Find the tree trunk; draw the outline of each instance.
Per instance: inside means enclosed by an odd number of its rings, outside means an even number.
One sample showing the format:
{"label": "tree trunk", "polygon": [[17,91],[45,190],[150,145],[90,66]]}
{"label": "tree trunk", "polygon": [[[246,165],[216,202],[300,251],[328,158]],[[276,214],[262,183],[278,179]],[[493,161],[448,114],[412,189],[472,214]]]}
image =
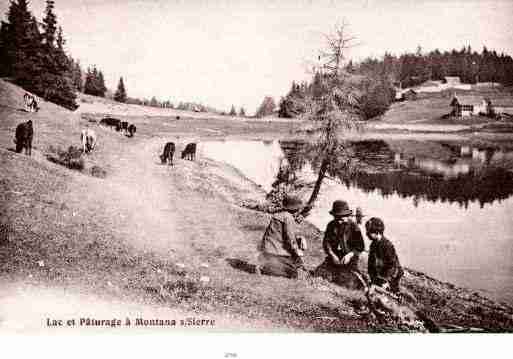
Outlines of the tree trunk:
{"label": "tree trunk", "polygon": [[318,175],[314,188],[310,197],[302,214],[306,216],[309,212],[313,206],[318,196],[324,178],[329,164],[327,157],[325,157],[322,161],[318,174]]}

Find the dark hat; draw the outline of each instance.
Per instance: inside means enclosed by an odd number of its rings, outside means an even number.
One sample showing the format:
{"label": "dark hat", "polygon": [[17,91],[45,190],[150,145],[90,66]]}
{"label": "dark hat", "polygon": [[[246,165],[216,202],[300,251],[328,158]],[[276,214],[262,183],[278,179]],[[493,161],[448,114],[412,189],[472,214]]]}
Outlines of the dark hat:
{"label": "dark hat", "polygon": [[384,233],[384,229],[385,229],[384,223],[381,219],[376,217],[372,217],[367,221],[365,225],[366,229],[367,232],[372,233]]}
{"label": "dark hat", "polygon": [[302,200],[299,197],[286,195],[283,200],[283,206],[285,209],[292,210],[298,210],[302,208],[303,206]]}
{"label": "dark hat", "polygon": [[347,202],[341,200],[337,200],[333,202],[332,209],[329,213],[332,215],[337,216],[349,216],[353,214],[352,210],[350,210],[348,205]]}

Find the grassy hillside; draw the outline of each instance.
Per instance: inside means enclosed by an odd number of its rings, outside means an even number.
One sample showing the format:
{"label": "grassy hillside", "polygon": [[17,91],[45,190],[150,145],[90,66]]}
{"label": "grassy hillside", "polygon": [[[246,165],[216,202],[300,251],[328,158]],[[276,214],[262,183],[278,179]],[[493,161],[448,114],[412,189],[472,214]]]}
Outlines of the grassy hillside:
{"label": "grassy hillside", "polygon": [[450,103],[454,95],[474,95],[492,99],[507,97],[511,98],[513,96],[509,89],[498,89],[484,88],[486,89],[464,91],[466,90],[448,90],[436,93],[419,93],[417,100],[413,100],[393,103],[388,111],[383,115],[381,119],[384,123],[395,124],[416,124],[423,125],[428,124],[451,125],[471,125],[495,122],[489,118],[478,116],[470,118],[442,118],[451,112]]}
{"label": "grassy hillside", "polygon": [[[246,200],[262,200],[264,192],[235,169],[202,157],[195,162],[177,159],[174,167],[159,165],[158,156],[166,140],[175,141],[179,152],[188,141],[214,138],[274,138],[294,132],[294,123],[244,123],[228,120],[189,119],[172,122],[166,117],[125,117],[139,126],[135,138],[128,138],[51,104],[43,103],[37,114],[20,111],[23,90],[0,80],[1,105],[0,136],[1,185],[0,290],[0,330],[14,330],[13,323],[26,329],[41,328],[41,312],[22,311],[17,305],[36,293],[68,293],[70,302],[65,305],[50,307],[53,316],[65,315],[71,304],[76,315],[101,316],[106,314],[101,304],[84,307],[84,303],[114,301],[120,316],[139,307],[146,315],[173,318],[188,316],[217,319],[213,330],[263,330],[335,332],[414,331],[414,327],[392,316],[376,317],[369,309],[363,292],[339,287],[320,279],[294,280],[254,275],[249,266],[255,259],[255,249],[269,219],[269,215],[243,208],[240,204]],[[489,331],[513,331],[513,308],[490,300],[477,293],[435,280],[424,274],[408,270],[405,279],[405,287],[419,299],[414,309],[435,320],[440,327],[467,330],[475,327]],[[80,130],[87,125],[95,129],[99,138],[98,148],[85,158],[85,170],[73,171],[47,161],[45,155],[50,146],[65,147],[78,144]],[[35,131],[33,157],[10,152],[15,126],[29,118],[33,119]],[[302,228],[310,244],[305,263],[312,269],[322,261],[321,233],[304,221]],[[93,165],[106,170],[106,178],[100,179],[89,175]]]}

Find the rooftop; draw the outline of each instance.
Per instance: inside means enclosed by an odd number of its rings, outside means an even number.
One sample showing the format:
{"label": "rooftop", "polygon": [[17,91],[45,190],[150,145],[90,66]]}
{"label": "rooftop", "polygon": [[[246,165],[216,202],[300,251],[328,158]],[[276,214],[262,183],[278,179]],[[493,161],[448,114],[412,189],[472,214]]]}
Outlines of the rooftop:
{"label": "rooftop", "polygon": [[481,105],[485,99],[481,96],[473,95],[457,95],[459,96],[454,96],[451,102],[451,106],[455,105],[455,101],[460,105],[475,105],[473,106]]}

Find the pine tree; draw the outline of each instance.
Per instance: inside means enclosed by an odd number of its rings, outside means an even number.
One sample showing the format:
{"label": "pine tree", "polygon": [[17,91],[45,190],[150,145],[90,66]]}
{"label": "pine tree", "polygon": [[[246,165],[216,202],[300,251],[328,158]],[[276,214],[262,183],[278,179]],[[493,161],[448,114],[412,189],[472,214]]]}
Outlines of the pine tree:
{"label": "pine tree", "polygon": [[105,97],[105,92],[106,94],[107,89],[104,82],[103,74],[94,64],[93,68],[89,67],[86,74],[84,88],[84,93],[94,96]]}
{"label": "pine tree", "polygon": [[55,4],[54,0],[46,0],[45,16],[43,19],[43,25],[44,35],[43,37],[44,43],[50,46],[54,46],[56,40],[57,24],[57,18],[53,11]]}
{"label": "pine tree", "polygon": [[98,73],[98,77],[97,81],[98,81],[99,96],[104,97],[105,97],[105,93],[107,92],[107,88],[105,84],[104,76],[101,70]]}
{"label": "pine tree", "polygon": [[84,93],[86,94],[93,95],[94,91],[94,86],[93,73],[91,67],[88,67],[87,70],[85,77],[84,86]]}
{"label": "pine tree", "polygon": [[155,96],[153,96],[150,101],[150,104],[149,105],[153,107],[160,107],[160,103],[159,102]]}
{"label": "pine tree", "polygon": [[83,73],[79,60],[74,60],[71,56],[69,60],[70,64],[70,69],[71,73],[72,83],[74,87],[77,91],[82,92],[84,84],[83,83]]}
{"label": "pine tree", "polygon": [[[26,79],[31,71],[31,64],[35,62],[34,53],[37,53],[39,37],[40,33],[35,20],[28,9],[28,2],[24,0],[18,0],[18,2],[11,2],[8,11],[7,18],[8,22],[2,25],[2,32],[5,37],[2,41],[4,48],[5,60],[6,66],[3,75],[8,76],[12,76],[15,82],[21,85],[26,85]],[[37,26],[34,30],[34,22]]]}
{"label": "pine tree", "polygon": [[11,62],[10,62],[8,50],[11,44],[9,37],[9,24],[1,20],[0,27],[0,76],[7,76],[10,74]]}
{"label": "pine tree", "polygon": [[41,53],[44,61],[44,70],[39,77],[35,77],[33,80],[38,92],[47,100],[58,104],[72,110],[76,109],[77,105],[75,101],[76,96],[71,77],[70,62],[64,48],[65,43],[62,28],[57,26],[57,18],[54,12],[54,0],[47,0],[46,3],[45,15],[43,19],[43,28]]}
{"label": "pine tree", "polygon": [[[262,117],[270,115],[275,111],[276,105],[273,98],[269,96],[266,96],[263,101],[259,108],[257,109],[256,114],[257,117]],[[301,93],[301,89],[300,85],[295,85],[296,88],[294,92],[295,94],[299,94]]]}
{"label": "pine tree", "polygon": [[229,113],[230,116],[236,116],[237,114],[236,110],[234,105],[233,104]]}
{"label": "pine tree", "polygon": [[76,109],[75,96],[71,82],[69,68],[70,64],[64,50],[64,40],[61,28],[57,32],[57,19],[53,11],[54,7],[54,1],[48,0],[43,21],[43,33],[40,32],[39,25],[36,19],[30,12],[28,8],[28,1],[24,0],[11,1],[7,16],[7,22],[2,22],[0,30],[0,46],[1,68],[0,73],[4,76],[10,76],[16,84],[48,100],[70,109]]}
{"label": "pine tree", "polygon": [[114,95],[114,100],[116,101],[125,103],[127,99],[127,95],[122,77],[121,76],[118,84],[117,89]]}
{"label": "pine tree", "polygon": [[239,116],[241,117],[245,117],[246,115],[246,113],[244,107],[241,107],[239,112]]}

